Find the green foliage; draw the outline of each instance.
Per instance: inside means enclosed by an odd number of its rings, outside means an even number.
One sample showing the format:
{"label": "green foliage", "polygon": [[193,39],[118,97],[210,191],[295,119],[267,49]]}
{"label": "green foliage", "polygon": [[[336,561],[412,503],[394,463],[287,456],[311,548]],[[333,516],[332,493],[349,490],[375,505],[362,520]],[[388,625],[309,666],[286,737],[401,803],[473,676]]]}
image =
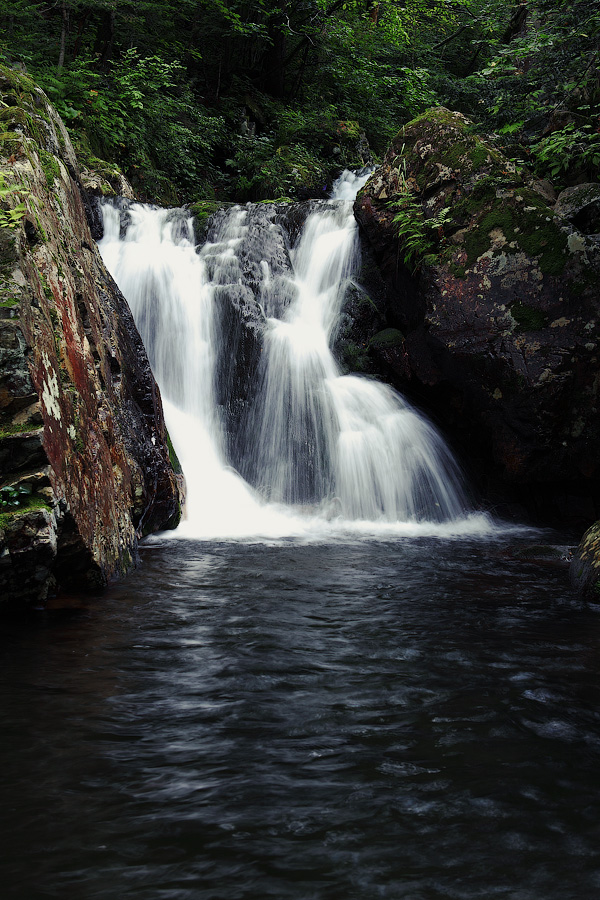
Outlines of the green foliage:
{"label": "green foliage", "polygon": [[[0,206],[0,228],[11,230],[15,229],[20,223],[26,211],[25,204],[21,201],[16,206],[7,208]],[[0,173],[0,202],[3,203],[9,199],[15,197],[20,199],[30,195],[30,192],[25,189],[18,186],[7,186],[5,176]]]}
{"label": "green foliage", "polygon": [[[68,0],[69,28],[65,33],[62,3],[0,0],[0,59],[23,65],[42,83],[64,119],[79,150],[119,165],[143,196],[174,202],[214,196],[238,199],[297,195],[304,185],[316,191],[322,178],[336,166],[357,165],[356,142],[363,131],[375,153],[382,153],[402,124],[438,104],[467,113],[486,131],[497,131],[516,159],[533,161],[538,174],[569,183],[597,178],[600,113],[600,8],[587,0],[431,0],[344,0]],[[59,67],[60,48],[64,45],[64,63]]]}
{"label": "green foliage", "polygon": [[573,169],[588,171],[595,171],[600,178],[600,133],[592,130],[592,126],[588,124],[577,128],[572,123],[552,133],[535,144],[531,147],[531,153],[535,161],[537,173],[554,178]]}
{"label": "green foliage", "polygon": [[10,485],[0,488],[0,507],[4,510],[15,508],[25,505],[32,492],[31,485],[22,484]]}
{"label": "green foliage", "polygon": [[95,71],[93,60],[84,58],[76,60],[59,74],[48,68],[39,70],[36,75],[79,144],[86,143],[91,153],[114,161],[124,169],[142,193],[160,195],[171,182],[175,193],[193,194],[199,181],[212,171],[212,154],[223,133],[223,119],[206,113],[196,102],[184,80],[185,70],[179,63],[165,61],[158,56],[141,57],[137,50],[129,49],[113,64],[109,76]]}
{"label": "green foliage", "polygon": [[438,247],[440,239],[443,235],[444,225],[449,219],[451,212],[451,207],[442,208],[436,215],[426,218],[421,202],[413,197],[406,186],[394,201],[389,202],[389,206],[396,211],[393,221],[400,239],[399,246],[403,255],[403,262],[414,274],[424,261],[425,257],[432,255]]}
{"label": "green foliage", "polygon": [[296,196],[301,188],[312,192],[319,187],[326,191],[327,175],[324,162],[314,150],[298,143],[287,146],[278,146],[274,134],[238,138],[236,154],[231,158],[226,160],[225,164],[231,171],[234,177],[233,186],[233,197],[239,201],[263,199],[271,199]]}

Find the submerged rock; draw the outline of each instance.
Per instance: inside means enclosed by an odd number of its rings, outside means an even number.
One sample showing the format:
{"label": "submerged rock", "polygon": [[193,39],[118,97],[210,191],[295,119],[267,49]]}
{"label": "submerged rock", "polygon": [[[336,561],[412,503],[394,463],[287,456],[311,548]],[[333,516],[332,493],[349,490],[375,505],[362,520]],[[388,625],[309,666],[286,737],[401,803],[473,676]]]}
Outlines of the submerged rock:
{"label": "submerged rock", "polygon": [[480,477],[483,490],[511,492],[536,515],[590,522],[600,499],[600,419],[598,409],[600,335],[599,260],[598,243],[577,227],[578,218],[562,197],[554,210],[548,189],[517,169],[489,140],[477,137],[469,120],[460,114],[436,108],[405,126],[392,143],[383,162],[356,200],[355,215],[378,261],[388,289],[388,324],[401,330],[406,337],[396,348],[382,348],[382,367],[402,387],[428,405]]}
{"label": "submerged rock", "polygon": [[5,132],[1,138],[1,174],[6,192],[0,217],[0,465],[0,604],[3,608],[42,603],[51,592],[99,587],[131,566],[140,536],[175,523],[179,513],[179,497],[168,449],[159,393],[127,304],[107,272],[92,239],[86,218],[85,198],[75,156],[63,124],[45,96],[30,79],[0,67],[0,114]]}

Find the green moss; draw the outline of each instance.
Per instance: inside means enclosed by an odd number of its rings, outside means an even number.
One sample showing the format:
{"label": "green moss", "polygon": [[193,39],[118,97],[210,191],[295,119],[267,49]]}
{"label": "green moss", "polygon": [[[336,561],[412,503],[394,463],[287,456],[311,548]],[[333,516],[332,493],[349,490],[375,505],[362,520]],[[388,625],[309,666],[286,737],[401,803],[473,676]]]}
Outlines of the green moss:
{"label": "green moss", "polygon": [[400,346],[404,340],[404,335],[398,329],[392,328],[387,328],[372,336],[368,346],[379,349],[385,349]]}
{"label": "green moss", "polygon": [[37,228],[38,232],[41,237],[43,242],[47,244],[48,240],[47,234],[36,212],[35,216]]}
{"label": "green moss", "polygon": [[54,187],[54,179],[60,179],[60,168],[58,161],[54,155],[41,147],[39,147],[38,151],[43,170],[46,177],[46,181],[49,188]]}
{"label": "green moss", "polygon": [[38,274],[40,283],[45,296],[48,301],[52,306],[51,313],[51,317],[54,312],[55,319],[53,319],[53,325],[57,324],[58,320],[56,311],[53,307],[54,303],[54,296],[52,291],[44,274],[38,268]]}
{"label": "green moss", "polygon": [[181,465],[174,448],[168,431],[166,434],[169,457],[173,471],[177,474],[183,474],[183,471]]}
{"label": "green moss", "polygon": [[0,301],[0,308],[13,308],[19,306],[20,300],[13,298],[8,298]]}
{"label": "green moss", "polygon": [[438,107],[428,110],[416,117],[405,125],[400,133],[403,135],[414,126],[424,122],[437,123],[454,126],[466,134],[466,125],[458,118],[457,114],[444,107]]}
{"label": "green moss", "polygon": [[[39,125],[41,121],[49,122],[48,113],[42,108],[38,108],[34,98],[35,87],[31,81],[27,80],[24,84],[28,83],[32,89],[23,89],[18,91],[18,97],[15,97],[9,90],[8,99],[17,101],[14,106],[8,106],[0,111],[0,122],[4,124],[7,131],[24,130],[39,143],[44,143],[47,137],[45,129]],[[5,88],[6,80],[4,76],[5,68],[0,73],[0,91]]]}
{"label": "green moss", "polygon": [[46,509],[50,511],[52,508],[45,498],[34,494],[23,500],[23,505],[11,511],[0,513],[0,529],[4,529],[14,522],[17,518],[34,510],[39,509]]}
{"label": "green moss", "polygon": [[517,325],[517,331],[524,332],[535,331],[543,329],[547,323],[547,317],[540,311],[526,304],[518,302],[511,305],[510,312]]}
{"label": "green moss", "polygon": [[475,146],[469,153],[469,158],[473,169],[477,169],[490,162],[491,157],[488,151],[482,142],[478,140],[475,140]]}
{"label": "green moss", "polygon": [[22,98],[24,94],[31,95],[35,92],[36,86],[31,78],[5,66],[0,66],[0,91],[4,91],[12,89],[18,92],[19,98]]}
{"label": "green moss", "polygon": [[[538,264],[543,274],[558,275],[563,271],[566,261],[565,251],[567,244],[567,237],[552,221],[548,221],[548,211],[544,204],[529,203],[530,197],[525,195],[527,191],[519,191],[520,200],[527,209],[517,206],[512,199],[494,197],[494,206],[483,213],[480,221],[471,226],[465,237],[465,247],[468,255],[467,268],[490,248],[490,232],[498,228],[503,234],[507,242],[502,248],[503,253],[515,253],[520,250],[532,257],[538,257]],[[476,208],[477,197],[472,196],[468,203],[464,202],[463,211]],[[487,192],[488,186],[483,187],[482,204]]]}
{"label": "green moss", "polygon": [[20,151],[23,145],[23,139],[21,135],[17,133],[8,131],[10,132],[4,132],[0,134],[0,145],[4,156],[8,157]]}
{"label": "green moss", "polygon": [[35,431],[39,431],[42,426],[33,426],[30,424],[23,424],[21,425],[12,425],[0,426],[0,440],[6,437],[25,432]]}
{"label": "green moss", "polygon": [[0,110],[0,122],[6,127],[8,131],[13,130],[17,127],[26,128],[31,128],[31,116],[20,106],[11,106]]}
{"label": "green moss", "polygon": [[528,254],[534,256],[539,256],[539,265],[542,272],[549,275],[560,275],[564,268],[566,260],[565,252],[568,240],[566,235],[552,223],[539,224],[533,231],[519,233],[518,242],[520,247]]}
{"label": "green moss", "polygon": [[210,200],[201,200],[194,203],[190,206],[190,210],[197,220],[199,225],[203,226],[214,213],[227,204],[219,203],[218,201]]}
{"label": "green moss", "polygon": [[123,549],[119,561],[118,565],[121,576],[125,576],[129,571],[132,565],[133,561],[131,553],[128,549]]}
{"label": "green moss", "polygon": [[346,341],[342,347],[342,360],[345,367],[348,372],[367,372],[370,367],[370,362],[368,350],[365,345],[360,345],[352,341]]}

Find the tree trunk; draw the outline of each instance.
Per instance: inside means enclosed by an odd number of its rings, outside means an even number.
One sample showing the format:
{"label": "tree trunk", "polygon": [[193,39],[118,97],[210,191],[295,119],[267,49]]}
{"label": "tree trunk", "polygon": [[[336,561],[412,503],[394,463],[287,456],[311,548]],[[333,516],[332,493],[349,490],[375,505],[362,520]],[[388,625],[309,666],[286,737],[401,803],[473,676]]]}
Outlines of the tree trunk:
{"label": "tree trunk", "polygon": [[79,17],[77,31],[77,36],[72,51],[72,58],[74,59],[78,56],[83,35],[90,17],[90,10],[82,13]]}
{"label": "tree trunk", "polygon": [[286,34],[282,31],[283,19],[278,19],[271,22],[268,29],[271,40],[271,45],[265,56],[262,77],[263,89],[278,98],[283,98],[285,89],[285,71],[288,60],[285,55],[286,43]]}
{"label": "tree trunk", "polygon": [[67,0],[62,0],[61,11],[61,15],[62,23],[61,27],[60,50],[57,68],[59,72],[62,70],[64,63],[65,57],[67,36],[69,28],[69,14],[70,12]]}
{"label": "tree trunk", "polygon": [[502,38],[503,43],[510,43],[516,37],[523,34],[526,29],[528,10],[526,0],[520,0],[516,8],[513,12],[512,16]]}
{"label": "tree trunk", "polygon": [[113,10],[105,13],[102,30],[103,36],[103,45],[100,60],[103,69],[106,68],[111,57],[115,36],[115,30],[116,12]]}

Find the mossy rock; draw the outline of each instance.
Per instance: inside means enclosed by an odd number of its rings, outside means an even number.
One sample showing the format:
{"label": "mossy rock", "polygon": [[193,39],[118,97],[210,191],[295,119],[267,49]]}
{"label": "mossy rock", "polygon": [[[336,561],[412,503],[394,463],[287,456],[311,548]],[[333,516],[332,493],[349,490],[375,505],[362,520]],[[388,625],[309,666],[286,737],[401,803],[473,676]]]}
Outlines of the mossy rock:
{"label": "mossy rock", "polygon": [[358,373],[362,374],[371,372],[372,366],[367,346],[349,340],[343,342],[341,346],[340,357],[340,362],[345,373]]}
{"label": "mossy rock", "polygon": [[[405,125],[390,147],[382,168],[362,191],[389,205],[408,198],[409,204],[415,206],[415,230],[422,229],[418,216],[425,222],[445,208],[450,214],[435,236],[438,247],[432,251],[430,243],[423,240],[421,256],[412,263],[448,264],[456,277],[463,278],[469,269],[486,253],[512,255],[523,253],[534,260],[544,275],[561,275],[568,260],[568,235],[544,198],[532,188],[490,140],[477,136],[470,121],[461,114],[440,108],[428,111]],[[459,228],[465,231],[463,245],[466,255],[460,256],[449,239]]]}
{"label": "mossy rock", "polygon": [[43,148],[39,146],[38,151],[39,159],[45,174],[47,183],[49,188],[52,189],[54,185],[55,180],[60,180],[61,174],[61,170],[59,162],[55,156],[47,151]]}
{"label": "mossy rock", "polygon": [[168,430],[166,436],[169,453],[169,457],[173,470],[177,474],[183,474],[183,470],[180,462],[171,440]]}
{"label": "mossy rock", "polygon": [[37,495],[33,494],[23,500],[19,507],[9,508],[5,511],[0,512],[0,530],[5,530],[17,523],[18,519],[36,510],[43,509],[50,511],[52,508],[46,499]]}
{"label": "mossy rock", "polygon": [[404,335],[400,330],[393,328],[386,328],[373,336],[369,342],[369,346],[375,349],[390,349],[396,347],[401,346],[404,340]]}
{"label": "mossy rock", "polygon": [[538,331],[547,326],[547,318],[540,310],[526,304],[517,302],[512,305],[510,309],[511,315],[517,324],[517,331],[525,332]]}

